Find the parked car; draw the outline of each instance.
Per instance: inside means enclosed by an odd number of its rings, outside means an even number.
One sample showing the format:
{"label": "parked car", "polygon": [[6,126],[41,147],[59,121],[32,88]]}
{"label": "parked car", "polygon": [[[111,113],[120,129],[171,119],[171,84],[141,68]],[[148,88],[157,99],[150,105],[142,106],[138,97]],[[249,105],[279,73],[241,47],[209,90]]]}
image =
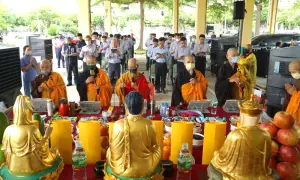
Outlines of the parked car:
{"label": "parked car", "polygon": [[276,42],[280,42],[287,43],[289,44],[292,40],[297,44],[299,44],[300,42],[300,34],[292,33],[290,34],[270,34],[260,35],[253,38],[252,41],[253,48],[258,48],[263,47],[272,48],[276,47]]}

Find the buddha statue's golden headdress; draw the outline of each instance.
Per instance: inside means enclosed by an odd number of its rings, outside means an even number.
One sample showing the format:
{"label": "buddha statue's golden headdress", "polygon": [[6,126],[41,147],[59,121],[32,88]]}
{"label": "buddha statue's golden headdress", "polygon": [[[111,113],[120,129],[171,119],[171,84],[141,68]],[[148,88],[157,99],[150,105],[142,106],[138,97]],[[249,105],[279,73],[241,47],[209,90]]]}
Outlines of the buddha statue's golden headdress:
{"label": "buddha statue's golden headdress", "polygon": [[258,103],[257,100],[256,102],[252,96],[250,100],[242,101],[239,102],[239,106],[240,112],[241,112],[248,115],[253,117],[258,116],[259,116],[263,109],[263,105]]}

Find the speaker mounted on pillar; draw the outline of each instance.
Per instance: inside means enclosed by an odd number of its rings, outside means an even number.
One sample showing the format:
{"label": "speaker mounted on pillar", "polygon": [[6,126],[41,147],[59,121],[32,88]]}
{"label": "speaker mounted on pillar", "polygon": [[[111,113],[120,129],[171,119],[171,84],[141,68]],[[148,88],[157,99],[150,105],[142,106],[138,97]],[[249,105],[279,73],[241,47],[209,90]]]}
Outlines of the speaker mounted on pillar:
{"label": "speaker mounted on pillar", "polygon": [[244,19],[245,15],[245,1],[243,0],[239,0],[234,2],[233,15],[233,19],[240,19],[238,20]]}

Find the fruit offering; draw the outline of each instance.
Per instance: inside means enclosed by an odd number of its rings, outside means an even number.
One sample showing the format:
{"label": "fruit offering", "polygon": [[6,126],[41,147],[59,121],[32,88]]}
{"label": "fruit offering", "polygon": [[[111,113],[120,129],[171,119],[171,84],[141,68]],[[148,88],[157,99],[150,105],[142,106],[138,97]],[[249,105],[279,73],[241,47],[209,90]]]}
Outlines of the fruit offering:
{"label": "fruit offering", "polygon": [[171,149],[171,134],[166,134],[163,141],[163,155],[162,160],[169,160]]}
{"label": "fruit offering", "polygon": [[299,135],[297,131],[299,132],[300,126],[294,128],[295,121],[291,114],[281,111],[276,113],[272,122],[264,122],[260,124],[260,128],[267,131],[270,135],[272,139],[271,155],[272,157],[269,163],[269,167],[276,170],[282,180],[295,180],[300,177],[300,152],[299,154],[300,146]]}

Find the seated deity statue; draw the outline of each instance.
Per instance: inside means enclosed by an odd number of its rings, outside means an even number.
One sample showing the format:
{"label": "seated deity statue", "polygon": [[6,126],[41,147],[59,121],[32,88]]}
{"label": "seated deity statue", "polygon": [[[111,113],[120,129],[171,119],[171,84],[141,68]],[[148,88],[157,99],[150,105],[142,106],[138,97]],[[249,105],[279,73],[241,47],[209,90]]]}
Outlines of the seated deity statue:
{"label": "seated deity statue", "polygon": [[14,118],[13,120],[14,124],[9,126],[6,128],[3,136],[2,149],[4,153],[6,161],[0,168],[0,179],[8,180],[9,179],[20,180],[53,179],[58,179],[59,176],[63,169],[64,164],[59,154],[58,150],[54,148],[50,148],[48,143],[50,135],[52,131],[52,127],[49,127],[46,131],[44,137],[41,134],[39,130],[33,123],[31,118],[32,116],[32,107],[30,102],[30,98],[26,96],[19,95],[17,98],[13,108]]}
{"label": "seated deity statue", "polygon": [[264,130],[260,129],[257,124],[260,118],[260,114],[263,108],[262,105],[258,104],[250,100],[239,103],[240,113],[240,127],[235,130],[230,132],[227,137],[223,145],[220,150],[215,152],[214,156],[208,168],[208,175],[210,180],[246,180],[244,179],[253,180],[258,180],[279,179],[277,174],[269,168],[269,162],[271,158],[271,138],[269,134]]}
{"label": "seated deity statue", "polygon": [[142,113],[144,104],[144,98],[138,91],[132,91],[125,97],[125,106],[128,116],[123,119],[119,120],[114,124],[109,140],[109,148],[107,152],[107,159],[104,170],[105,175],[104,179],[107,180],[132,180],[136,179],[141,180],[163,180],[163,170],[160,163],[161,157],[161,150],[156,137],[155,127],[152,121],[142,117]]}

